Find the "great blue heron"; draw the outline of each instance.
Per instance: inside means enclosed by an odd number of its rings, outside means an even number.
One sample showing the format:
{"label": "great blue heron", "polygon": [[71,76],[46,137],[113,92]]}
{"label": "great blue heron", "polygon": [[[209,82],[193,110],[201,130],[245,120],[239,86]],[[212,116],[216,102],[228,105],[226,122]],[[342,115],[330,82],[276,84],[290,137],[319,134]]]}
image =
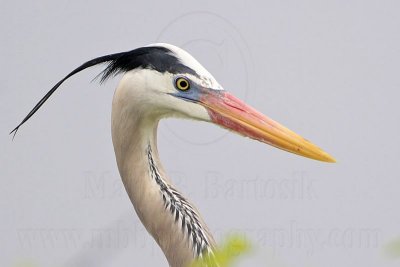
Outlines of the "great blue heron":
{"label": "great blue heron", "polygon": [[206,69],[187,52],[171,44],[154,44],[125,52],[102,56],[89,61],[74,70],[56,84],[37,104],[12,132],[15,134],[22,125],[42,106],[64,81],[73,75],[89,67],[104,63],[108,63],[101,75],[101,82],[120,73],[125,73],[115,91],[112,106],[112,137],[117,164],[124,185],[138,216],[148,231],[154,238],[164,253],[171,267],[188,266],[192,260],[206,255],[212,255],[216,245],[214,240],[196,208],[174,187],[165,172],[160,161],[157,146],[157,127],[160,119],[168,117],[178,117],[192,119],[214,123],[243,135],[299,155],[322,161],[331,162],[336,160],[313,144],[276,122],[270,119],[227,92],[223,88]]}

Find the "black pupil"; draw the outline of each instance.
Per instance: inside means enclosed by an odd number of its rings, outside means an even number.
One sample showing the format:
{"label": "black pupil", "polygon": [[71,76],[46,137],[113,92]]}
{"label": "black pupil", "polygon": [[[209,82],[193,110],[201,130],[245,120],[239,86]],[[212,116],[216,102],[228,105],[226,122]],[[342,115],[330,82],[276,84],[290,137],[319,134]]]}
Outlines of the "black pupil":
{"label": "black pupil", "polygon": [[179,83],[180,87],[182,88],[186,88],[188,85],[186,81],[185,80],[181,80]]}

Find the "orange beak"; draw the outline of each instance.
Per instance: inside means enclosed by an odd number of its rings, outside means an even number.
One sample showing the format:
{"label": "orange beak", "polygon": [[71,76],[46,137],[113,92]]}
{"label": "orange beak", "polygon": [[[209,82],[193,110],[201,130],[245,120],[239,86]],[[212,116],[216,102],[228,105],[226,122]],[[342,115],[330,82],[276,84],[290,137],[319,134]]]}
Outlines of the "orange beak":
{"label": "orange beak", "polygon": [[223,127],[234,131],[240,134],[265,143],[286,151],[316,160],[327,162],[337,162],[334,158],[312,143],[282,125],[259,112],[231,94],[225,91],[209,90],[201,92],[199,102],[206,107],[213,122]]}

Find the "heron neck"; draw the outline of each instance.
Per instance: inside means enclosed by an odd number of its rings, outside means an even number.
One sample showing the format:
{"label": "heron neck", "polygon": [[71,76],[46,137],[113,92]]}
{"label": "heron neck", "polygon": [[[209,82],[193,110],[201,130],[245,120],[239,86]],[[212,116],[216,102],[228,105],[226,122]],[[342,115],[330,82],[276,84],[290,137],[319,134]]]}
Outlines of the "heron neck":
{"label": "heron neck", "polygon": [[199,215],[195,207],[180,194],[171,184],[161,164],[157,148],[157,130],[159,118],[150,116],[136,116],[142,114],[140,110],[134,111],[126,109],[123,105],[117,105],[113,102],[112,123],[112,137],[118,168],[125,187],[138,216],[143,224],[159,245],[166,256],[170,266],[188,266],[193,259],[202,255],[204,251],[211,252],[214,245],[213,238],[209,233],[205,224]]}

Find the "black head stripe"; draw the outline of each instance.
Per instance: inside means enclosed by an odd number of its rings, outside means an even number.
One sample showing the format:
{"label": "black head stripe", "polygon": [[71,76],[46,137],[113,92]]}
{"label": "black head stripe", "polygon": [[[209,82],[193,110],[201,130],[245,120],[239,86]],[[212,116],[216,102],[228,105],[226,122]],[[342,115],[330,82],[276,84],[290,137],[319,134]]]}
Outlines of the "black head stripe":
{"label": "black head stripe", "polygon": [[174,55],[172,51],[164,47],[158,46],[152,47],[142,47],[131,51],[112,54],[96,58],[86,62],[71,72],[50,89],[46,95],[42,98],[26,116],[17,127],[12,130],[10,134],[14,133],[14,137],[20,127],[36,113],[40,108],[60,86],[65,81],[72,76],[81,71],[93,66],[104,63],[108,63],[108,66],[99,74],[101,77],[101,82],[105,81],[109,78],[121,73],[130,71],[137,68],[152,69],[161,72],[161,73],[168,72],[176,74],[179,73],[187,73],[198,76],[194,70],[186,66]]}
{"label": "black head stripe", "polygon": [[103,71],[101,81],[104,81],[110,77],[122,72],[126,72],[130,70],[138,68],[151,69],[155,70],[161,73],[168,72],[175,74],[180,73],[186,73],[198,76],[198,74],[192,69],[185,65],[174,55],[172,51],[167,48],[163,47],[143,47],[124,53],[117,58],[111,61],[105,70]]}

